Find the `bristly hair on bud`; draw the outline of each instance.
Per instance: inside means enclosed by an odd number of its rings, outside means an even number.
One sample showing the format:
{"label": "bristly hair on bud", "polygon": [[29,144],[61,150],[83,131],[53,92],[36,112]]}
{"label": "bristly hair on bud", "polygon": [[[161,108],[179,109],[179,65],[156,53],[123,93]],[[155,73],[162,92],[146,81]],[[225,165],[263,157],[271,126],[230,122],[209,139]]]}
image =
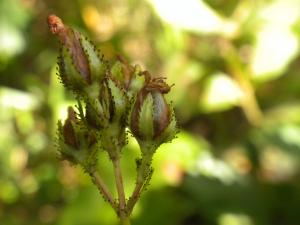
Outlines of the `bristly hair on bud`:
{"label": "bristly hair on bud", "polygon": [[104,78],[107,73],[108,69],[108,63],[104,60],[103,55],[99,53],[94,44],[90,41],[83,35],[77,31],[65,25],[62,20],[58,17],[54,15],[50,15],[47,20],[49,28],[52,33],[58,37],[61,43],[61,47],[60,54],[58,58],[59,74],[62,81],[65,87],[73,91],[79,95],[83,92],[89,92],[89,87],[94,83],[101,82]]}

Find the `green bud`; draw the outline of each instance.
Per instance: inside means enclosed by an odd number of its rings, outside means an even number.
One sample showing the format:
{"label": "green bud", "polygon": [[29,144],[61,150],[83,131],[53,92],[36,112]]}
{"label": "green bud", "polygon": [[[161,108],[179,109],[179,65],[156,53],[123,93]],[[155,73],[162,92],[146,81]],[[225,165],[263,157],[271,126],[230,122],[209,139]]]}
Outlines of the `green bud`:
{"label": "green bud", "polygon": [[111,76],[117,80],[120,85],[126,90],[128,96],[131,97],[139,91],[142,87],[144,83],[141,77],[139,76],[141,72],[141,68],[137,65],[133,66],[128,63],[123,57],[119,56],[118,56],[116,61],[113,65],[110,71]]}
{"label": "green bud", "polygon": [[117,59],[117,60],[113,65],[111,69],[111,74],[113,78],[114,78],[127,90],[131,82],[131,80],[134,75],[134,67],[133,67],[127,63],[124,59],[119,56]]}
{"label": "green bud", "polygon": [[144,86],[137,95],[136,100],[133,106],[131,114],[130,123],[130,127],[133,134],[137,139],[142,148],[142,146],[147,146],[146,148],[151,148],[153,152],[161,144],[169,141],[173,138],[177,131],[176,126],[176,122],[173,110],[171,106],[166,102],[164,95],[169,92],[170,88],[164,81],[163,78],[151,78],[149,72],[143,72],[146,78],[146,82]]}
{"label": "green bud", "polygon": [[119,152],[126,142],[126,135],[125,131],[126,121],[126,114],[128,106],[128,99],[124,89],[120,85],[120,84],[110,77],[106,77],[100,86],[99,96],[95,99],[89,101],[86,105],[86,120],[91,127],[101,136],[101,143],[102,149],[106,150],[111,158],[114,158],[118,156]]}
{"label": "green bud", "polygon": [[101,143],[102,149],[106,150],[109,154],[111,158],[116,158],[119,152],[126,142],[126,135],[125,131],[127,110],[128,109],[129,101],[124,89],[121,87],[119,83],[110,77],[106,77],[101,84],[99,94],[96,99],[90,99],[86,105],[86,115],[85,117],[88,124],[95,132],[101,136]]}
{"label": "green bud", "polygon": [[126,95],[125,91],[116,81],[109,77],[106,77],[103,81],[99,86],[98,95],[93,99],[89,98],[86,107],[86,118],[88,123],[93,127],[98,129],[98,130],[106,128],[110,125],[108,124],[117,123],[121,126],[125,125],[124,119],[126,111],[128,107],[128,99]]}

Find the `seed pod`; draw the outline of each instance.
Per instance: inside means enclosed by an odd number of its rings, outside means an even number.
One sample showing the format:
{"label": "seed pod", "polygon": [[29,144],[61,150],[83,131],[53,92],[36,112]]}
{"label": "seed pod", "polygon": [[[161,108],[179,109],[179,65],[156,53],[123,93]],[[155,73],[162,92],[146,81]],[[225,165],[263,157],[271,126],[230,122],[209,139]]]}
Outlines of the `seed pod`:
{"label": "seed pod", "polygon": [[154,150],[161,144],[165,142],[170,141],[174,136],[176,132],[176,121],[174,115],[173,110],[170,106],[166,101],[164,95],[170,91],[170,87],[165,83],[163,78],[152,78],[148,72],[143,72],[146,78],[146,82],[144,86],[137,95],[136,100],[133,106],[131,114],[130,123],[130,127],[133,134],[137,139],[141,146],[146,145],[152,145]]}
{"label": "seed pod", "polygon": [[54,15],[50,15],[48,18],[48,23],[50,31],[54,34],[57,35],[61,42],[61,49],[58,62],[60,75],[61,79],[65,86],[76,92],[82,91],[86,86],[90,85],[94,82],[101,81],[106,73],[107,67],[106,63],[93,44],[89,41],[83,35],[69,27],[63,24],[60,18]]}

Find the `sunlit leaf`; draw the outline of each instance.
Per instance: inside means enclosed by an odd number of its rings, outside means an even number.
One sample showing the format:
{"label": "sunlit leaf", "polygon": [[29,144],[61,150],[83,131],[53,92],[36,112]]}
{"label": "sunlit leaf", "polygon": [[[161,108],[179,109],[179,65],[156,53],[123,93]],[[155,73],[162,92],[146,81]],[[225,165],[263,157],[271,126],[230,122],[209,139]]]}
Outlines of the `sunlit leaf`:
{"label": "sunlit leaf", "polygon": [[243,97],[243,93],[242,91],[235,81],[225,74],[215,74],[211,75],[207,81],[203,95],[199,102],[199,105],[202,110],[206,112],[225,110],[230,108],[236,105],[238,105]]}

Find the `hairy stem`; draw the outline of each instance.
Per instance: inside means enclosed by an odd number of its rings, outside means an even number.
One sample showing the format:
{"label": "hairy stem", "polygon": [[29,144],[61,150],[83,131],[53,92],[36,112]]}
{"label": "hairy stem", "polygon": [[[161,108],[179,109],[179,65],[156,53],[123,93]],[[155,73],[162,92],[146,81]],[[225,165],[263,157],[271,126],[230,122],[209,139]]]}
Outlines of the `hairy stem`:
{"label": "hairy stem", "polygon": [[120,159],[121,158],[117,157],[113,160],[113,164],[115,179],[118,194],[119,204],[119,215],[122,222],[122,218],[126,218],[126,211],[125,213],[126,205],[125,193],[124,191],[123,180],[120,165]]}
{"label": "hairy stem", "polygon": [[129,199],[127,209],[129,214],[131,214],[132,211],[141,194],[142,186],[143,188],[144,181],[140,180],[142,181],[137,181],[135,187],[135,188],[130,198]]}
{"label": "hairy stem", "polygon": [[111,193],[109,191],[106,185],[100,175],[97,171],[94,171],[90,173],[90,175],[94,184],[95,184],[102,195],[107,202],[112,206],[115,211],[117,211],[118,208]]}
{"label": "hairy stem", "polygon": [[138,165],[137,172],[136,184],[131,196],[128,201],[127,206],[127,211],[129,215],[131,214],[135,205],[140,197],[140,196],[148,182],[150,181],[152,173],[151,170],[151,166],[152,154],[148,155],[143,155],[142,160],[141,158],[141,163],[142,164]]}
{"label": "hairy stem", "polygon": [[121,219],[121,225],[131,225],[129,217],[124,217],[122,218]]}

